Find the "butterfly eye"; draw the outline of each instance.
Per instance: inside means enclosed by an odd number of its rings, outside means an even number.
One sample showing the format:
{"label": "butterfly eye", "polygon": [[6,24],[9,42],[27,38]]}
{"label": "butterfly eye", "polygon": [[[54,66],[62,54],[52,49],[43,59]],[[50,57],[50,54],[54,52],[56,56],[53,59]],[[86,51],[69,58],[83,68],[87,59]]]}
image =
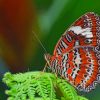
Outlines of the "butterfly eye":
{"label": "butterfly eye", "polygon": [[49,54],[44,54],[44,57],[46,61],[50,60],[51,59],[51,55]]}
{"label": "butterfly eye", "polygon": [[86,38],[85,43],[89,44],[93,42],[92,41],[91,39],[87,39]]}

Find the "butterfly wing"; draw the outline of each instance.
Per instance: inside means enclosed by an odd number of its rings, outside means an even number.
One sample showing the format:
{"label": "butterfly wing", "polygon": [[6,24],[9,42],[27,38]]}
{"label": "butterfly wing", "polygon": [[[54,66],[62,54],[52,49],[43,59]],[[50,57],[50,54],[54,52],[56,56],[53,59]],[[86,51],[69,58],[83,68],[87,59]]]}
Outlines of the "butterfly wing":
{"label": "butterfly wing", "polygon": [[[57,72],[63,77],[70,83],[80,91],[88,92],[95,88],[96,85],[99,81],[100,83],[100,73],[99,75],[100,71],[99,69],[100,65],[98,64],[98,60],[95,52],[93,48],[91,47],[87,47],[89,48],[85,47],[85,48],[83,47],[81,48],[76,48],[68,53],[66,53],[61,56],[59,56],[57,60],[59,64],[58,65],[56,68]],[[59,59],[60,57],[60,61]]]}
{"label": "butterfly wing", "polygon": [[100,35],[100,26],[99,28],[100,24],[100,17],[92,12],[88,12],[90,13],[87,13],[81,17],[71,25],[71,27],[67,30],[65,32],[61,37],[56,46],[55,47],[53,55],[57,56],[62,54],[63,53],[67,52],[72,49],[74,48],[72,47],[81,46],[98,46],[96,45],[100,44],[100,39],[99,41]]}
{"label": "butterfly wing", "polygon": [[[74,22],[70,28],[62,35],[56,46],[54,50],[53,59],[56,57],[57,61],[55,59],[56,63],[55,65],[54,60],[51,61],[51,66],[53,66],[55,71],[58,71],[59,74],[65,78],[74,86],[79,90],[83,91],[88,92],[95,88],[96,84],[100,82],[100,70],[99,72],[100,66],[100,17],[92,12],[88,12],[90,13],[87,13],[78,19],[78,20]],[[52,64],[53,61],[53,65]]]}

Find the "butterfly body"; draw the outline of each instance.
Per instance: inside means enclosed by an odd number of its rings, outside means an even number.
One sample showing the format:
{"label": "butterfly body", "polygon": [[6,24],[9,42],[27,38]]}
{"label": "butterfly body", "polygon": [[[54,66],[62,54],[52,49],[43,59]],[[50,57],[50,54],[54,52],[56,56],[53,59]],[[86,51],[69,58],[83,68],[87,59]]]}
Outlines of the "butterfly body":
{"label": "butterfly body", "polygon": [[52,71],[53,72],[60,74],[63,77],[71,84],[75,87],[80,91],[88,92],[95,88],[96,84],[99,83],[100,83],[100,26],[100,17],[97,15],[91,12],[89,12],[81,17],[75,22],[72,25],[61,37],[56,46],[54,50],[53,56],[47,55],[45,55],[46,60]]}

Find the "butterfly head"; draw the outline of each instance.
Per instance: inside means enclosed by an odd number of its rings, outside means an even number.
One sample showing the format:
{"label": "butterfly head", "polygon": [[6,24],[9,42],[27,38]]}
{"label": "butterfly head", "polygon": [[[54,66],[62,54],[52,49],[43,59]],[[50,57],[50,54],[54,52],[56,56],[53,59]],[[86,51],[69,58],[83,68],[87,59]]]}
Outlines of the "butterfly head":
{"label": "butterfly head", "polygon": [[50,65],[51,57],[51,55],[47,53],[43,55],[45,56],[44,57],[48,64],[49,65]]}
{"label": "butterfly head", "polygon": [[44,57],[46,61],[50,61],[51,59],[51,55],[49,53],[45,53],[47,54],[44,54]]}

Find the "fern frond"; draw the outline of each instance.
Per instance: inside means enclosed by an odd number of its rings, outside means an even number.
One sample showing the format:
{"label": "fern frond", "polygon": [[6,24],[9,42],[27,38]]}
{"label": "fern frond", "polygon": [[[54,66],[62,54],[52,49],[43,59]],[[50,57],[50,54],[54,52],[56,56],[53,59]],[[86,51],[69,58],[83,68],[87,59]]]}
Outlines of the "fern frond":
{"label": "fern frond", "polygon": [[80,96],[78,96],[78,100],[89,100],[87,98]]}
{"label": "fern frond", "polygon": [[77,95],[77,93],[75,89],[70,85],[65,81],[67,80],[57,79],[57,85],[60,90],[62,93],[65,99],[66,98],[68,100],[78,100]]}
{"label": "fern frond", "polygon": [[78,96],[78,95],[75,89],[71,85],[66,82],[66,80],[58,78],[56,78],[56,76],[54,74],[41,72],[29,72],[16,74],[12,74],[8,72],[4,75],[3,82],[6,83],[6,84],[9,88],[9,90],[6,90],[6,94],[9,95],[8,100],[89,100],[81,96]]}

